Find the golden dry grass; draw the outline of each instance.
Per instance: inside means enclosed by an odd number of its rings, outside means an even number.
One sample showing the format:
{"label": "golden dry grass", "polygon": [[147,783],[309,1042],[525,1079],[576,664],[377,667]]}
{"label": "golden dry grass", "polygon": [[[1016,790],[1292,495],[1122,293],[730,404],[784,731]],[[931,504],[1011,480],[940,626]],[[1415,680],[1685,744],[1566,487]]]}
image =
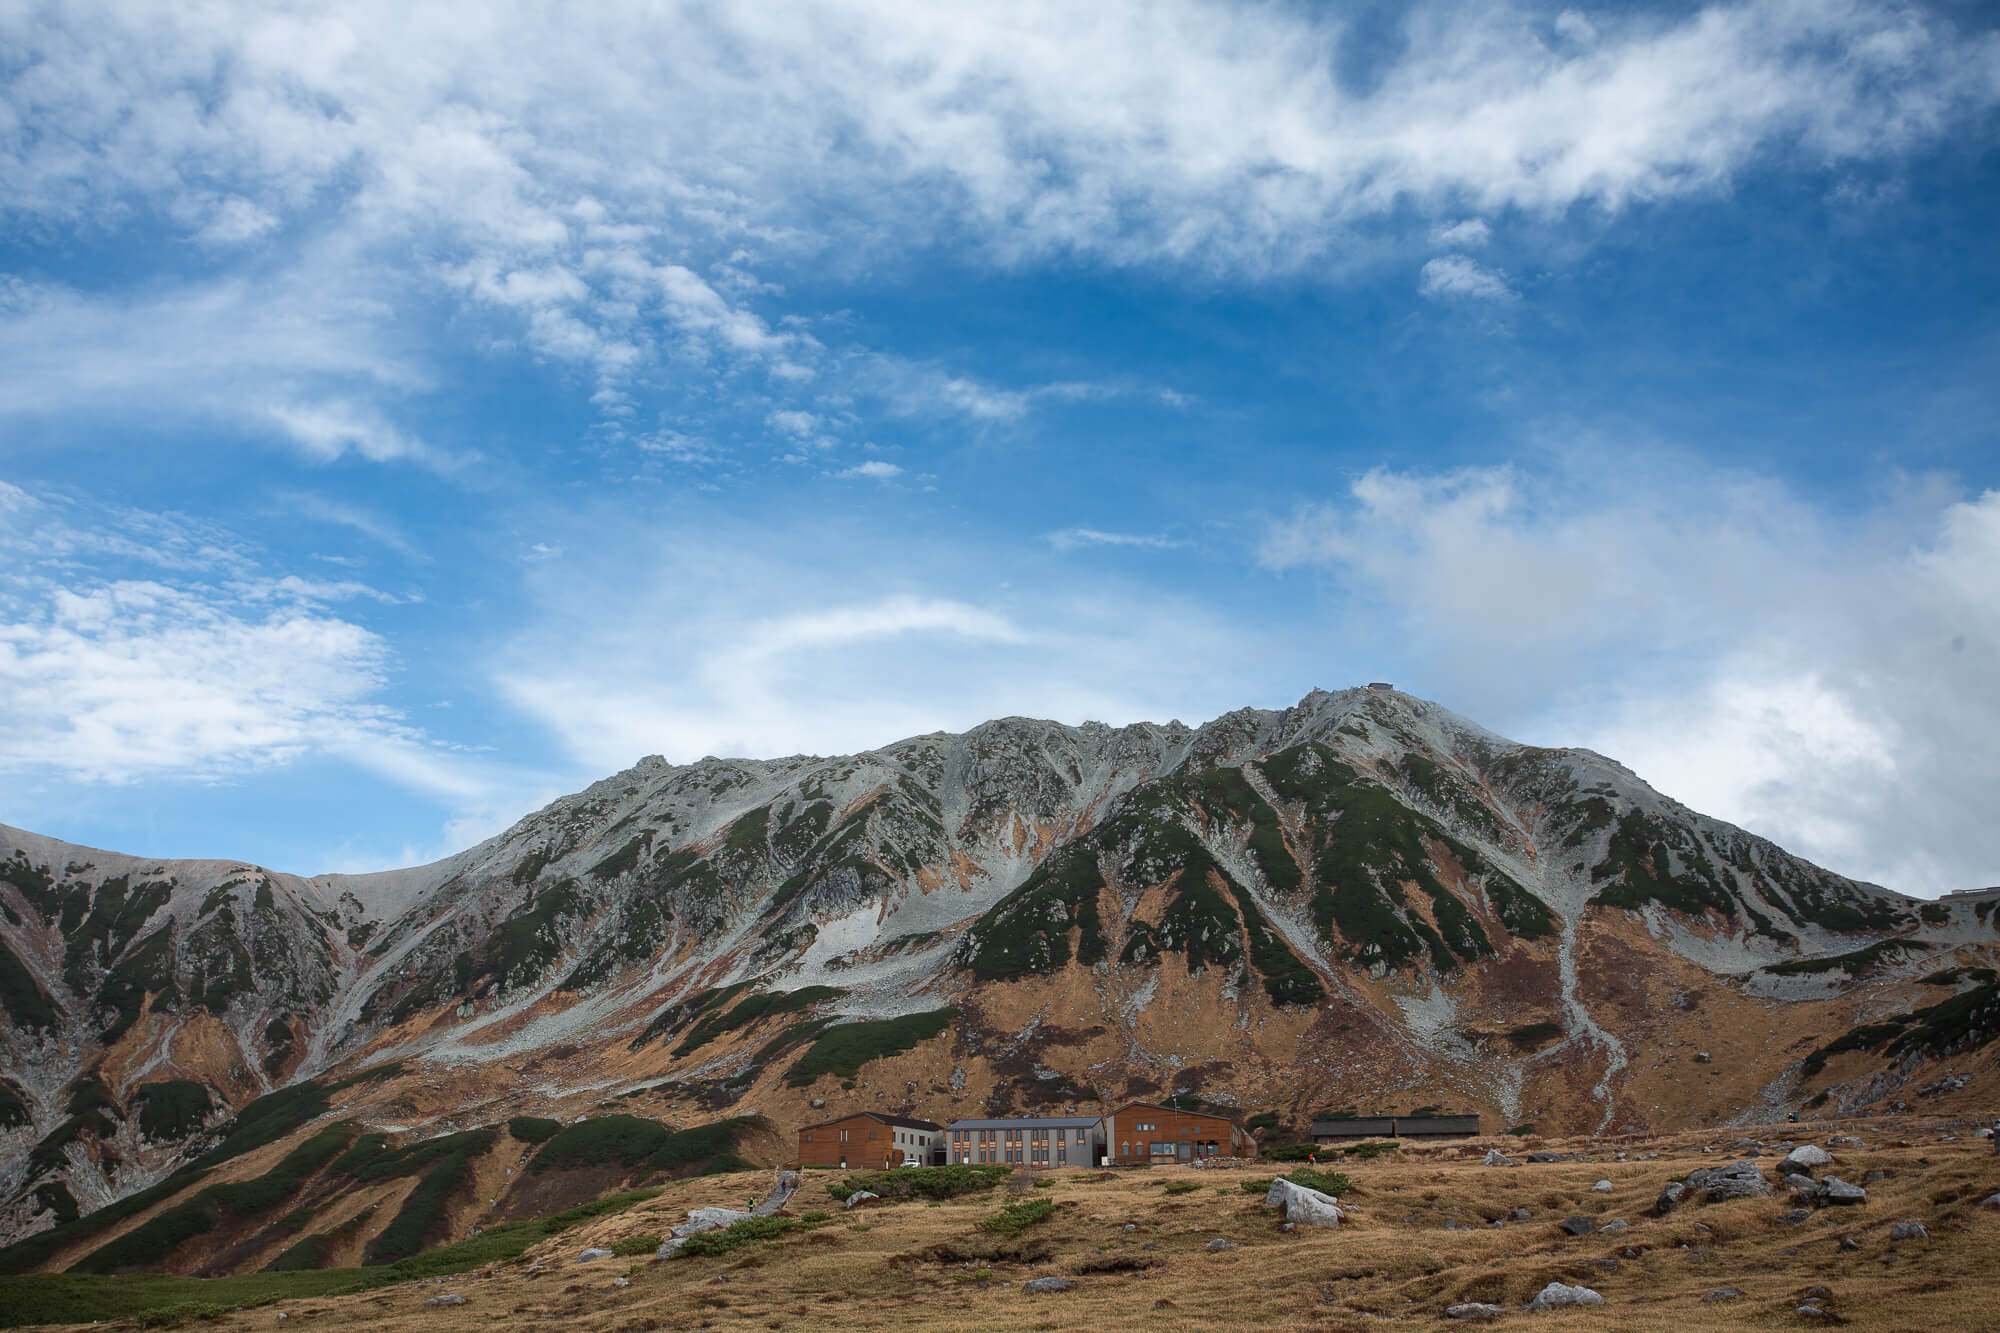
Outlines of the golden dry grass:
{"label": "golden dry grass", "polygon": [[[1553,1279],[1593,1287],[1606,1297],[1605,1307],[1503,1317],[1558,1328],[1691,1333],[1807,1324],[1794,1312],[1809,1285],[1829,1287],[1828,1310],[1859,1328],[1930,1333],[2000,1327],[1990,1298],[2000,1252],[2000,1213],[1975,1206],[2000,1186],[2000,1159],[1960,1121],[1955,1142],[1941,1142],[1939,1124],[1902,1119],[1552,1145],[1589,1160],[1506,1169],[1481,1166],[1484,1143],[1351,1164],[1350,1225],[1288,1233],[1240,1182],[1271,1171],[1170,1168],[1120,1172],[1101,1182],[1078,1172],[1054,1172],[1054,1186],[1025,1191],[1058,1204],[1054,1217],[1021,1237],[1044,1261],[972,1258],[998,1242],[975,1225],[1020,1194],[1010,1190],[938,1204],[915,1201],[845,1213],[824,1194],[829,1175],[812,1174],[792,1209],[833,1214],[824,1225],[709,1260],[573,1262],[583,1247],[669,1227],[691,1206],[741,1203],[767,1176],[747,1174],[678,1183],[647,1205],[565,1234],[533,1255],[548,1267],[531,1277],[519,1266],[348,1297],[292,1302],[281,1308],[319,1333],[464,1333],[500,1326],[529,1333],[630,1333],[699,1328],[988,1330],[1370,1329],[1386,1324],[1439,1324],[1452,1303],[1483,1300],[1518,1308]],[[1779,1223],[1789,1198],[1746,1200],[1650,1216],[1662,1184],[1697,1167],[1736,1160],[1746,1132],[1779,1142],[1788,1128],[1803,1142],[1853,1132],[1870,1146],[1836,1147],[1833,1173],[1857,1182],[1871,1169],[1894,1173],[1870,1185],[1867,1206],[1821,1211],[1800,1226]],[[1569,1239],[1554,1224],[1574,1212],[1631,1223],[1624,1234]],[[1022,1291],[1023,1280],[1048,1273],[1075,1277],[1076,1290],[1041,1296]],[[273,1328],[268,1307],[216,1320],[219,1329]],[[1890,1242],[1892,1223],[1923,1221],[1930,1240]],[[464,1295],[463,1307],[425,1306],[441,1290]],[[1517,1206],[1533,1210],[1530,1221],[1488,1225]],[[1724,1286],[1743,1289],[1741,1298],[1711,1302],[1702,1297]],[[1089,1271],[1113,1263],[1152,1264],[1138,1273]],[[1168,1194],[1169,1180],[1199,1183],[1195,1192]],[[1219,1236],[1238,1246],[1215,1253],[1204,1247]],[[1589,1190],[1600,1177],[1615,1185],[1608,1195]]]}

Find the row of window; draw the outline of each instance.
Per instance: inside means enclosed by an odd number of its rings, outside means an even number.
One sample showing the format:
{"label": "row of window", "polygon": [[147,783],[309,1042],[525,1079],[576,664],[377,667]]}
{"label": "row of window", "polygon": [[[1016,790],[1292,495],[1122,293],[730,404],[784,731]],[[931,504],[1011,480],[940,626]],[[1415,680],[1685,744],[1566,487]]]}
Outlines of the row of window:
{"label": "row of window", "polygon": [[[919,1145],[927,1141],[927,1137],[915,1131],[894,1131],[892,1135],[893,1141],[899,1144]],[[838,1133],[838,1142],[848,1142],[850,1131],[842,1128]],[[805,1142],[815,1142],[815,1132],[809,1131],[802,1134]],[[871,1128],[867,1134],[867,1139],[873,1141],[877,1136],[877,1132]]]}
{"label": "row of window", "polygon": [[[1053,1130],[1043,1129],[1022,1130],[1018,1129],[1004,1130],[952,1130],[951,1134],[954,1142],[991,1142],[995,1141],[1020,1142],[1025,1134],[1032,1141],[1044,1141],[1053,1136],[1055,1141],[1064,1141],[1066,1132],[1063,1128]],[[1074,1141],[1080,1143],[1087,1141],[1089,1129],[1077,1127],[1074,1131]]]}

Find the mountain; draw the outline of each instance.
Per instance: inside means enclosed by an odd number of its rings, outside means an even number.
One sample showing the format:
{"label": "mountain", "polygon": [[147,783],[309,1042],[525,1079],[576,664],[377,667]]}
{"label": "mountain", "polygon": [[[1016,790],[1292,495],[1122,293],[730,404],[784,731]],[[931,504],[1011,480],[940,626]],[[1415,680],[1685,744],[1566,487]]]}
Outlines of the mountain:
{"label": "mountain", "polygon": [[304,878],[234,861],[159,861],[86,849],[0,827],[0,1237],[28,1235],[149,1188],[240,1132],[241,1112],[282,1089],[343,1089],[343,1111],[390,1135],[456,1133],[518,1117],[624,1109],[681,1124],[758,1113],[778,1132],[847,1109],[910,1110],[936,1118],[1009,1108],[1093,1108],[1128,1097],[1190,1093],[1282,1134],[1321,1110],[1478,1110],[1494,1128],[1531,1124],[1547,1132],[1679,1127],[1814,1106],[1887,1106],[1908,1087],[1948,1101],[1992,1095],[1990,1059],[1954,1088],[1944,1069],[2000,1032],[1998,889],[1932,904],[1838,876],[1661,795],[1610,758],[1516,745],[1428,702],[1392,691],[1353,689],[1187,725],[1069,726],[1014,717],[846,757],[670,763],[652,756],[444,862],[385,874]]}

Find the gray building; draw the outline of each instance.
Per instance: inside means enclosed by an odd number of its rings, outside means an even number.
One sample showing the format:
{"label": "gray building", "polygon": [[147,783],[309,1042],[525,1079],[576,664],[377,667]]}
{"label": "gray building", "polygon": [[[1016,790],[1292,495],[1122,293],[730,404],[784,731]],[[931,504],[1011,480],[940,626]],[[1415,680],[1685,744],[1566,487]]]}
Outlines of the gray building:
{"label": "gray building", "polygon": [[1431,1115],[1427,1116],[1362,1117],[1320,1117],[1312,1121],[1311,1136],[1315,1143],[1334,1143],[1373,1138],[1442,1139],[1478,1136],[1481,1132],[1478,1115],[1459,1116]]}
{"label": "gray building", "polygon": [[951,1122],[945,1129],[946,1161],[952,1164],[1004,1164],[1048,1167],[1097,1165],[1106,1149],[1103,1120],[1093,1117],[1018,1117],[1014,1118],[966,1119]]}

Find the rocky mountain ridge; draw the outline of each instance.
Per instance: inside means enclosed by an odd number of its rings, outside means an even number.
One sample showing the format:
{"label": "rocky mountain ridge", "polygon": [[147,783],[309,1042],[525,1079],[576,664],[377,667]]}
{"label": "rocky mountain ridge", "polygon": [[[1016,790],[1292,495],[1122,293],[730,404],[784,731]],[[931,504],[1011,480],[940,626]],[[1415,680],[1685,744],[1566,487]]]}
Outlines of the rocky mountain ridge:
{"label": "rocky mountain ridge", "polygon": [[[1976,1005],[2000,937],[1987,899],[1926,903],[1838,876],[1672,801],[1602,755],[1519,746],[1410,695],[1350,689],[1201,725],[1074,726],[1012,718],[845,757],[641,762],[440,863],[377,875],[298,877],[235,862],[163,862],[92,851],[0,827],[0,1000],[12,1022],[0,1041],[0,1186],[5,1228],[22,1235],[154,1183],[250,1098],[336,1070],[400,1058],[412,1081],[384,1084],[382,1122],[396,1129],[576,1106],[635,1091],[676,1120],[741,1106],[792,1123],[822,1105],[1042,1106],[1180,1090],[1280,1122],[1356,1102],[1449,1100],[1503,1121],[1572,1129],[1660,1126],[1835,1095],[1800,1075],[1809,1055],[1775,1033],[1831,1044],[1942,989]],[[1734,1049],[1729,1070],[1669,1068],[1691,1040]],[[1853,1096],[1889,1097],[1932,1051],[1903,1072],[1857,1074]]]}

